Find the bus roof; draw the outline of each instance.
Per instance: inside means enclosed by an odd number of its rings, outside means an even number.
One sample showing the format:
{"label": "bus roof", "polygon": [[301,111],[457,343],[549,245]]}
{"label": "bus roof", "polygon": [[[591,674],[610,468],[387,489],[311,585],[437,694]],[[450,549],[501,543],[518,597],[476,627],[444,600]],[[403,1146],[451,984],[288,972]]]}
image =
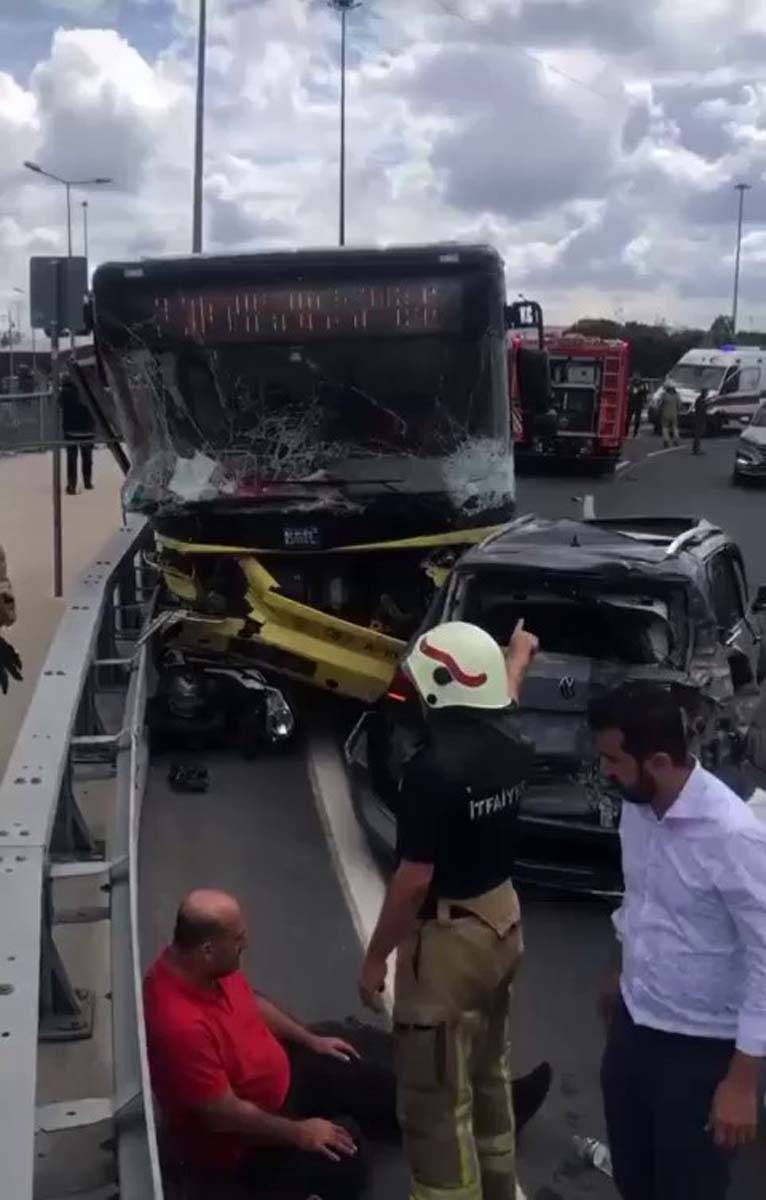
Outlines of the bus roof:
{"label": "bus roof", "polygon": [[209,280],[219,275],[248,277],[255,273],[274,277],[285,273],[293,275],[304,268],[314,272],[361,269],[374,270],[383,267],[445,269],[460,267],[480,267],[503,271],[503,261],[498,251],[489,245],[450,243],[437,243],[428,245],[292,249],[285,249],[266,252],[216,255],[179,255],[104,263],[95,272],[93,286],[96,292],[100,285],[126,281],[158,281],[188,284],[190,280]]}

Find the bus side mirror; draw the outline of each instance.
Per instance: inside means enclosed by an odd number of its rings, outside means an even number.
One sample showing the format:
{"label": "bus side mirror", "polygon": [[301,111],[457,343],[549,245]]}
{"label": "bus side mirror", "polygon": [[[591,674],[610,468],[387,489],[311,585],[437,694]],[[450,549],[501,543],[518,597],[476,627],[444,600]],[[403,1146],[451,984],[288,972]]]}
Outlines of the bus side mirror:
{"label": "bus side mirror", "polygon": [[761,585],[757,591],[752,606],[752,611],[757,613],[766,612],[766,585]]}

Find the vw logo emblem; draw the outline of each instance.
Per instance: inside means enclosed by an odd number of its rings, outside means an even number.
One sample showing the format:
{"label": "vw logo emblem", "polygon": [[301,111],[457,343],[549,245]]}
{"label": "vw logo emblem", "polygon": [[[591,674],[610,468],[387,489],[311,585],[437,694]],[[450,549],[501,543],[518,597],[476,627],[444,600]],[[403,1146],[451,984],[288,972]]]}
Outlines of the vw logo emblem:
{"label": "vw logo emblem", "polygon": [[576,688],[575,679],[571,676],[564,676],[559,683],[559,690],[563,698],[569,700],[574,699]]}

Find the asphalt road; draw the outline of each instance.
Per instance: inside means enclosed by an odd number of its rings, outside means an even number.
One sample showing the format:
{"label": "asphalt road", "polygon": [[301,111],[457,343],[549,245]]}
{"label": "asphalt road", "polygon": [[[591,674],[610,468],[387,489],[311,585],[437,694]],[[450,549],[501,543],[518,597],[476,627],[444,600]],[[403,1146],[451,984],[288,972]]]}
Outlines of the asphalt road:
{"label": "asphalt road", "polygon": [[766,514],[766,487],[734,486],[731,479],[736,437],[725,437],[704,441],[702,456],[692,456],[690,440],[684,439],[679,449],[663,450],[660,438],[647,434],[626,443],[624,460],[631,465],[621,466],[614,478],[591,478],[585,475],[521,476],[517,482],[517,509],[518,513],[535,512],[548,516],[579,515],[580,505],[574,498],[589,494],[593,496],[597,515],[700,515],[714,521],[737,539],[744,552],[752,586],[766,581],[766,539],[763,535],[762,519]]}
{"label": "asphalt road", "polygon": [[[520,1148],[521,1176],[529,1200],[606,1200],[617,1195],[611,1181],[590,1168],[582,1168],[572,1150],[572,1135],[603,1137],[604,1131],[598,1081],[603,1035],[594,1002],[599,978],[608,965],[613,944],[608,910],[596,903],[527,896],[524,905],[526,957],[518,988],[515,1025],[517,1066],[526,1068],[544,1056],[554,1065],[556,1081],[546,1108],[525,1134]],[[766,491],[732,486],[731,475],[735,441],[732,437],[704,443],[704,456],[692,457],[688,440],[678,449],[663,454],[660,440],[648,434],[626,444],[626,460],[630,463],[612,479],[564,476],[522,476],[518,482],[518,513],[533,512],[549,516],[580,515],[582,496],[592,494],[597,515],[673,514],[706,516],[736,537],[744,552],[751,589],[766,581],[766,539],[762,530],[766,512]],[[742,1155],[730,1194],[731,1200],[756,1200],[763,1195],[763,1180],[766,1175],[766,1153]]]}

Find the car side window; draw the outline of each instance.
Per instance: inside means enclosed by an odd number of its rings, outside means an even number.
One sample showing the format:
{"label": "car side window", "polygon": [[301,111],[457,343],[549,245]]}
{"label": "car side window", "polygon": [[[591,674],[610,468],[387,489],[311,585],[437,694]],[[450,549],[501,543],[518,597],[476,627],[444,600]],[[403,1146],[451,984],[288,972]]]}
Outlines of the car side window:
{"label": "car side window", "polygon": [[713,559],[709,568],[713,606],[718,627],[725,633],[731,632],[744,616],[744,592],[740,587],[732,558],[725,552],[719,552]]}
{"label": "car side window", "polygon": [[739,382],[740,380],[740,371],[736,369],[727,374],[723,384],[720,389],[721,394],[733,394],[740,390]]}
{"label": "car side window", "polygon": [[740,372],[739,387],[739,391],[748,393],[751,392],[758,392],[760,387],[760,368],[756,367],[742,369]]}

